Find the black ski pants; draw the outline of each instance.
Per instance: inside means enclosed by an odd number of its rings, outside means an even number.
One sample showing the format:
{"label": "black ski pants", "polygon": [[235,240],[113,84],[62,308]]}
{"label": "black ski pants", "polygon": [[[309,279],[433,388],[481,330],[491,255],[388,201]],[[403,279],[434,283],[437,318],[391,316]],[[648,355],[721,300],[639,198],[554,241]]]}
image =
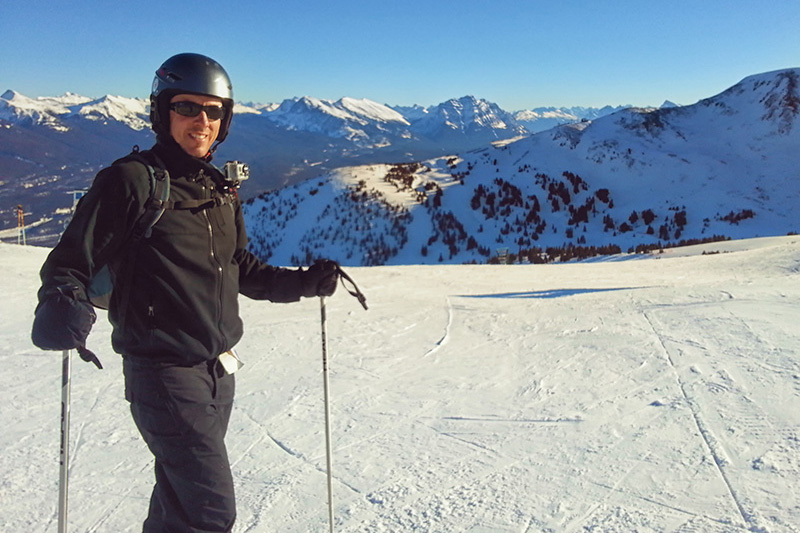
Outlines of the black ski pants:
{"label": "black ski pants", "polygon": [[144,524],[143,533],[226,533],[231,531],[236,517],[233,481],[224,440],[231,412],[235,386],[234,376],[225,374],[217,359],[189,367],[146,365],[125,358],[123,365],[126,394],[134,421],[155,459],[155,484],[151,497],[148,516]]}

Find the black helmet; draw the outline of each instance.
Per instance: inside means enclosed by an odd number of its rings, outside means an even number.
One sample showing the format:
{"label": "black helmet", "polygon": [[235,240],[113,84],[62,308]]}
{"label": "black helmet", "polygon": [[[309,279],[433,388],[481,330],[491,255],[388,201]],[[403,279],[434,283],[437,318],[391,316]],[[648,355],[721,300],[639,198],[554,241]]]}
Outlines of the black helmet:
{"label": "black helmet", "polygon": [[150,100],[151,104],[150,115],[153,130],[159,135],[169,135],[169,105],[171,98],[178,94],[194,94],[211,96],[220,98],[226,110],[220,126],[217,142],[222,142],[227,136],[233,112],[233,94],[230,79],[223,67],[214,60],[204,55],[192,53],[182,53],[167,59],[156,72],[152,86]]}

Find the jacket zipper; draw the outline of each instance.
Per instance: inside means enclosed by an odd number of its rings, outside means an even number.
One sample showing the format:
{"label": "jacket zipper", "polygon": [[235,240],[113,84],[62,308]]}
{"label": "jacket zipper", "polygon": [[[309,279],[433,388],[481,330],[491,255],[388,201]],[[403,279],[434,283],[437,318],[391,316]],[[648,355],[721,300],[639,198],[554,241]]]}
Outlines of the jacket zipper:
{"label": "jacket zipper", "polygon": [[147,307],[147,342],[153,343],[154,339],[156,330],[155,316],[154,307],[152,303]]}
{"label": "jacket zipper", "polygon": [[[223,299],[223,267],[215,251],[215,237],[212,224],[211,219],[208,213],[208,209],[204,209],[203,212],[207,226],[209,237],[209,249],[211,260],[216,264],[217,276],[217,310],[216,320],[223,347],[227,345],[226,339],[221,327]],[[204,184],[203,189],[206,190],[208,189]],[[211,196],[205,193],[206,198]],[[204,176],[201,170],[201,176]]]}

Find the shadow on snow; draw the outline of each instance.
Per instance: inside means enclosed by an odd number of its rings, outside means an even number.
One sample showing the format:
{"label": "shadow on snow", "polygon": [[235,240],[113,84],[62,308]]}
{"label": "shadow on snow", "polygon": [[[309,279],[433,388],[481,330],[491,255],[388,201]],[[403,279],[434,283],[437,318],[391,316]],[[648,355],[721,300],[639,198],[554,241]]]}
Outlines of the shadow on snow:
{"label": "shadow on snow", "polygon": [[614,291],[633,290],[644,287],[621,287],[619,288],[597,288],[593,289],[589,288],[577,289],[557,289],[537,291],[513,292],[489,294],[467,295],[459,295],[459,297],[470,298],[519,298],[550,299],[559,298],[585,294]]}

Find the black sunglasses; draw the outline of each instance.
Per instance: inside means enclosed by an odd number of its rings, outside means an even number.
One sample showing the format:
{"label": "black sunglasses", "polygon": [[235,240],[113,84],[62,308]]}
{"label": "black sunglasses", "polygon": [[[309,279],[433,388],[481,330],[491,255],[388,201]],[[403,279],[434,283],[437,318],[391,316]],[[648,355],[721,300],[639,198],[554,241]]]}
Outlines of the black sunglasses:
{"label": "black sunglasses", "polygon": [[204,106],[190,101],[179,101],[170,104],[169,108],[180,115],[187,117],[195,117],[199,115],[201,111],[205,111],[208,120],[213,121],[222,119],[226,114],[226,109],[222,106],[208,105]]}

